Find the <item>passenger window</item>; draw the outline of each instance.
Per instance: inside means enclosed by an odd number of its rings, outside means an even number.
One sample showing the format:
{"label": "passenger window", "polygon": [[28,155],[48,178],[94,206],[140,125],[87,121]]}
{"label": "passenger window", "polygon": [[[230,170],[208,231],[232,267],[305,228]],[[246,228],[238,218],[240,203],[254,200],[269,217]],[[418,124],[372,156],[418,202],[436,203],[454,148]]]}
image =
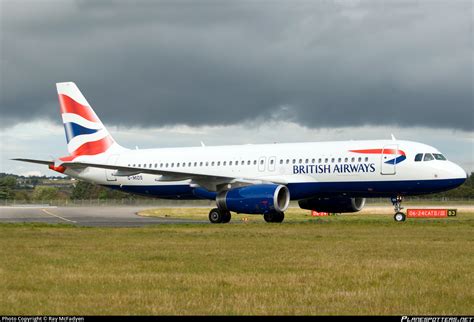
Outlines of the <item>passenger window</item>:
{"label": "passenger window", "polygon": [[223,166],[226,166],[226,161],[223,161]]}
{"label": "passenger window", "polygon": [[332,158],[331,161],[331,163],[334,163],[335,162],[335,158]]}
{"label": "passenger window", "polygon": [[313,165],[315,163],[315,159],[313,157],[312,161]]}
{"label": "passenger window", "polygon": [[296,159],[293,159],[292,162],[294,164],[296,164]]}
{"label": "passenger window", "polygon": [[179,167],[180,165],[180,163],[177,163],[176,167]]}
{"label": "passenger window", "polygon": [[414,160],[415,162],[419,162],[422,161],[423,157],[423,153],[420,153],[416,155]]}
{"label": "passenger window", "polygon": [[215,162],[213,162],[215,161],[211,162],[211,166],[214,166]]}
{"label": "passenger window", "polygon": [[280,164],[283,164],[283,160],[281,158],[280,160]]}
{"label": "passenger window", "polygon": [[197,167],[197,162],[194,162],[194,167]]}
{"label": "passenger window", "polygon": [[264,160],[262,159],[260,162],[261,166],[262,165],[264,164]]}
{"label": "passenger window", "polygon": [[432,154],[430,153],[426,153],[424,156],[423,162],[424,161],[429,161],[434,160],[434,158]]}
{"label": "passenger window", "polygon": [[355,158],[353,156],[351,159],[351,162],[355,162]]}
{"label": "passenger window", "polygon": [[171,167],[174,167],[174,163],[171,163]]}
{"label": "passenger window", "polygon": [[251,161],[249,159],[247,162],[247,165],[250,165],[251,163]]}
{"label": "passenger window", "polygon": [[444,161],[447,159],[441,154],[437,154],[433,153],[433,155],[436,160],[440,160]]}
{"label": "passenger window", "polygon": [[163,166],[163,163],[160,163],[160,168],[164,167]]}
{"label": "passenger window", "polygon": [[286,161],[286,164],[289,164],[290,160],[288,158]]}
{"label": "passenger window", "polygon": [[305,162],[307,165],[309,163],[309,159],[306,159]]}
{"label": "passenger window", "polygon": [[299,164],[300,164],[304,161],[302,159],[299,159]]}
{"label": "passenger window", "polygon": [[361,162],[362,160],[362,158],[360,156],[358,159],[358,162]]}
{"label": "passenger window", "polygon": [[154,166],[156,169],[158,165],[156,162]]}
{"label": "passenger window", "polygon": [[365,162],[368,162],[369,160],[369,158],[367,157],[365,157]]}
{"label": "passenger window", "polygon": [[200,162],[200,166],[203,166],[203,162]]}
{"label": "passenger window", "polygon": [[217,164],[217,166],[220,166],[220,161],[218,161]]}
{"label": "passenger window", "polygon": [[191,167],[192,163],[190,161],[188,164],[188,167]]}
{"label": "passenger window", "polygon": [[328,163],[328,158],[325,158],[325,163]]}
{"label": "passenger window", "polygon": [[206,162],[205,165],[206,167],[209,166],[209,162]]}
{"label": "passenger window", "polygon": [[342,159],[340,158],[338,158],[338,162],[341,163],[342,161]]}
{"label": "passenger window", "polygon": [[229,161],[229,166],[232,166],[232,161]]}
{"label": "passenger window", "polygon": [[133,167],[136,167],[136,164],[133,164]]}
{"label": "passenger window", "polygon": [[346,162],[347,164],[348,160],[348,159],[347,156],[344,160],[344,162]]}
{"label": "passenger window", "polygon": [[318,160],[318,163],[321,163],[322,161],[322,159],[320,157]]}
{"label": "passenger window", "polygon": [[255,166],[257,163],[257,161],[255,159],[253,163]]}

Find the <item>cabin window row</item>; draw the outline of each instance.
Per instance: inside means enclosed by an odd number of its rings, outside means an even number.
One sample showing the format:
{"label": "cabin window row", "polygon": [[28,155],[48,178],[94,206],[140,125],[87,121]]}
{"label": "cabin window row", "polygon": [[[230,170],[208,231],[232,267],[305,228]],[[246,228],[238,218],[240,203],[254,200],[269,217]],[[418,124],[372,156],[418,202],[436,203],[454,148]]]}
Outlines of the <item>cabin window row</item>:
{"label": "cabin window row", "polygon": [[[245,161],[243,160],[241,161],[214,161],[188,162],[166,163],[132,164],[128,164],[129,167],[150,168],[170,168],[188,167],[219,166],[227,166],[250,165],[257,165],[257,160],[249,160]],[[368,163],[369,159],[367,156],[364,160],[362,157],[357,158],[353,157],[351,158],[345,157],[347,158],[320,158],[318,159],[312,158],[311,163],[316,163],[316,160],[319,164],[324,163],[335,163],[348,162],[362,162],[363,160]],[[282,159],[278,160],[281,165],[285,163],[288,164],[304,164],[302,163],[309,164],[311,159]],[[272,165],[276,162],[273,158],[268,161]],[[259,163],[262,165],[266,162],[262,158]]]}
{"label": "cabin window row", "polygon": [[[362,162],[362,161],[366,162],[370,161],[368,157],[363,158],[361,157],[356,158],[354,157],[350,158],[346,157],[344,158],[338,157],[340,158],[321,158],[317,159],[317,163],[319,164],[326,163],[339,163],[346,162],[344,163],[353,162]],[[302,163],[308,164],[310,163],[310,159],[304,159],[306,160],[300,159],[291,159],[293,160],[288,159],[287,158],[285,162],[283,159],[280,159],[280,164],[290,164],[290,162],[293,164],[304,164]],[[316,163],[316,159],[314,157],[312,160],[311,158],[311,163]]]}

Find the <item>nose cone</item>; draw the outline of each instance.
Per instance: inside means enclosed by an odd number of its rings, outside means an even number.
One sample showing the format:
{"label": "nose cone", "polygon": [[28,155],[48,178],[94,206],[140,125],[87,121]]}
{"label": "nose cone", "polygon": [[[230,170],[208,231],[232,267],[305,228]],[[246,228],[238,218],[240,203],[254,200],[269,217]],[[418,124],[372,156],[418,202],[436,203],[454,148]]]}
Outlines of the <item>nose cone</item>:
{"label": "nose cone", "polygon": [[461,185],[465,182],[467,178],[467,174],[465,170],[458,165],[454,163],[451,162],[449,169],[450,176],[450,180],[452,185],[451,189],[457,187]]}
{"label": "nose cone", "polygon": [[465,180],[466,182],[467,177],[467,174],[465,170],[458,165],[454,163],[451,164],[451,170],[450,168],[453,178],[455,178],[464,179],[463,184]]}

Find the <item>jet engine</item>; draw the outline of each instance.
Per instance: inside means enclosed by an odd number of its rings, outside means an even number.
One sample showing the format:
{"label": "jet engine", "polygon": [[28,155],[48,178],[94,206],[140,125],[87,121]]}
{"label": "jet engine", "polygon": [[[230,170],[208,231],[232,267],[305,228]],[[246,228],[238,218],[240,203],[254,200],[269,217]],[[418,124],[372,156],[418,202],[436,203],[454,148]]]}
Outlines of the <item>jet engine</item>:
{"label": "jet engine", "polygon": [[264,214],[277,211],[282,213],[289,207],[290,195],[288,188],[284,185],[268,184],[256,184],[232,189],[227,191],[223,191],[219,193],[216,199],[217,205],[219,209],[240,213],[251,214]]}
{"label": "jet engine", "polygon": [[347,213],[358,212],[364,207],[366,199],[364,198],[335,197],[331,198],[318,198],[314,198],[304,199],[299,201],[299,206],[303,209],[314,210],[319,212],[340,213]]}

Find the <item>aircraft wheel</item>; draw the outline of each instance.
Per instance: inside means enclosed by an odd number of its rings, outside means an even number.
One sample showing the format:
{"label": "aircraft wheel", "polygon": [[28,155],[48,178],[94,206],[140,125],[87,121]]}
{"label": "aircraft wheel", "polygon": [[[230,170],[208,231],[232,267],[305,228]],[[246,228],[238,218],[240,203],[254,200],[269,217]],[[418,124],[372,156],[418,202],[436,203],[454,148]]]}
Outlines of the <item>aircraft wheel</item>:
{"label": "aircraft wheel", "polygon": [[269,223],[279,223],[283,222],[284,218],[284,213],[282,212],[278,212],[274,211],[276,212],[271,212],[264,214],[264,220]]}
{"label": "aircraft wheel", "polygon": [[209,219],[211,223],[222,223],[224,218],[223,213],[217,208],[215,208],[211,210],[209,214]]}
{"label": "aircraft wheel", "polygon": [[406,220],[406,218],[405,214],[401,212],[397,212],[394,216],[394,220],[397,222],[402,222]]}
{"label": "aircraft wheel", "polygon": [[222,223],[229,223],[231,219],[231,213],[229,211],[225,211],[224,213],[223,211],[223,218]]}

